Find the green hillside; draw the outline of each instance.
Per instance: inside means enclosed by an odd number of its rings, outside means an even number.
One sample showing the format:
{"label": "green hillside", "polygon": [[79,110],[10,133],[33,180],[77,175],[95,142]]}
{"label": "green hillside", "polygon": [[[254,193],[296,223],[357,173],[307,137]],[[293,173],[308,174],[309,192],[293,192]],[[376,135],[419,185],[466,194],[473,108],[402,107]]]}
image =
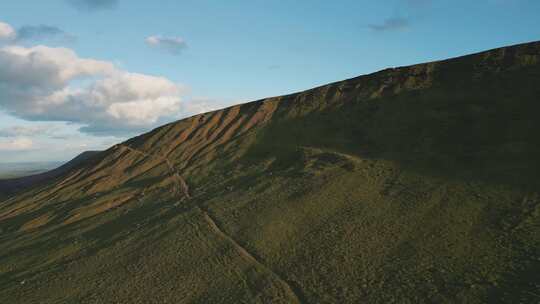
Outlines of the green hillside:
{"label": "green hillside", "polygon": [[540,41],[443,61],[390,69],[290,95],[261,100],[191,117],[159,128],[92,156],[62,175],[0,203],[0,299],[6,303],[532,303],[540,302],[540,107]]}

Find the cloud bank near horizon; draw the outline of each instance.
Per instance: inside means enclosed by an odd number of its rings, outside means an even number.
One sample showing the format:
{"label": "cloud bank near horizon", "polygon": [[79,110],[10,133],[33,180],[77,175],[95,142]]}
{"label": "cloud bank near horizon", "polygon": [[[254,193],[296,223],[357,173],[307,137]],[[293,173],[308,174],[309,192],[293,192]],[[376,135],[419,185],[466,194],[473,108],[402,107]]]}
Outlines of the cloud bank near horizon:
{"label": "cloud bank near horizon", "polygon": [[[63,47],[52,47],[41,45],[27,47],[16,44],[17,32],[8,24],[0,22],[0,37],[11,43],[0,48],[0,109],[9,114],[29,121],[60,121],[82,125],[80,131],[95,135],[114,135],[131,134],[145,130],[165,121],[196,113],[207,108],[202,104],[183,104],[183,97],[186,93],[186,87],[163,77],[127,71],[108,61],[80,57],[74,50]],[[39,35],[34,30],[25,32],[30,36]]]}
{"label": "cloud bank near horizon", "polygon": [[131,131],[150,126],[163,117],[179,113],[182,91],[182,87],[163,77],[128,72],[116,67],[112,62],[81,58],[73,51],[67,48],[54,48],[43,46],[28,47],[14,46],[0,47],[0,106],[9,113],[28,120],[52,121],[65,121],[87,125],[81,130],[92,133]]}

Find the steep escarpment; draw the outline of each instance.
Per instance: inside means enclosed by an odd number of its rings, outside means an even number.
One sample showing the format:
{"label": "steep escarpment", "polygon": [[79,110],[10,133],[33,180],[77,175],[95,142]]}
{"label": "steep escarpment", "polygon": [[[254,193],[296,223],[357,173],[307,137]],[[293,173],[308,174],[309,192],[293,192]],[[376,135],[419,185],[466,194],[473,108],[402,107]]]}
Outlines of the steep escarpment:
{"label": "steep escarpment", "polygon": [[540,261],[540,201],[539,197],[540,139],[533,130],[539,130],[540,43],[529,43],[433,63],[390,69],[290,95],[265,99],[187,118],[156,129],[115,146],[62,173],[59,177],[0,203],[0,295],[13,303],[71,302],[188,303],[372,303],[534,302],[538,296]]}

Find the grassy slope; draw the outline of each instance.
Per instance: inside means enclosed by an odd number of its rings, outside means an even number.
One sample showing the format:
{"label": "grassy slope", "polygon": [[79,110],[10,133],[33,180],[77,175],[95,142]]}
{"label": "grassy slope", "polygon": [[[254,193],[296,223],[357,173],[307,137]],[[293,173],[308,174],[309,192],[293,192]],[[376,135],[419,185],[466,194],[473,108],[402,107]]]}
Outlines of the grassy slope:
{"label": "grassy slope", "polygon": [[134,303],[392,303],[496,303],[534,302],[540,300],[540,199],[539,192],[540,139],[534,131],[539,129],[540,43],[532,43],[441,62],[388,70],[287,96],[272,98],[201,115],[170,124],[116,146],[58,180],[0,203],[0,297],[11,303],[90,303],[111,302]]}

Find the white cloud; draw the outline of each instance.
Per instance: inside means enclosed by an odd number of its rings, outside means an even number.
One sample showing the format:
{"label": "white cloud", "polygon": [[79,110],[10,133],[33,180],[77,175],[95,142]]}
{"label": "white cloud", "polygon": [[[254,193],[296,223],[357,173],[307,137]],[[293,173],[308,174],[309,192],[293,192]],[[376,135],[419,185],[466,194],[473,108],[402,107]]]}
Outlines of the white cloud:
{"label": "white cloud", "polygon": [[85,125],[82,130],[87,132],[108,134],[135,131],[150,127],[162,119],[176,116],[180,111],[181,96],[183,92],[182,87],[165,78],[128,72],[119,68],[110,62],[92,59],[80,58],[72,49],[41,46],[30,47],[9,46],[0,48],[0,107],[11,114],[25,119],[49,121],[64,121],[78,123]]}
{"label": "white cloud", "polygon": [[32,140],[29,139],[24,137],[19,137],[21,138],[15,138],[13,139],[0,141],[0,151],[21,151],[28,150],[33,148],[33,144]]}
{"label": "white cloud", "polygon": [[178,55],[187,47],[187,43],[182,38],[178,37],[166,37],[156,35],[150,36],[145,39],[145,41],[149,46],[161,49],[170,53],[174,55]]}
{"label": "white cloud", "polygon": [[[162,77],[129,72],[112,62],[80,57],[71,49],[63,47],[35,46],[22,46],[16,44],[25,39],[40,39],[62,34],[61,30],[51,27],[26,27],[25,38],[20,40],[16,32],[9,24],[0,23],[0,37],[9,37],[9,45],[0,47],[0,110],[12,116],[31,121],[53,121],[66,122],[83,132],[104,136],[109,135],[120,136],[131,135],[172,120],[199,113],[209,108],[204,100],[183,102],[182,97],[189,94],[186,87]],[[175,53],[186,47],[186,43],[180,38],[152,36],[147,38],[147,44]],[[26,136],[30,131],[21,129],[0,130],[0,137]]]}
{"label": "white cloud", "polygon": [[[182,97],[190,95],[189,88],[161,77],[130,72],[113,62],[80,57],[73,49],[40,45],[31,46],[39,41],[56,42],[67,42],[73,37],[54,26],[24,26],[16,30],[8,24],[0,22],[0,127],[0,154],[2,161],[63,160],[71,158],[84,150],[99,150],[108,148],[118,141],[161,124],[216,108],[215,101],[195,99],[185,102]],[[180,38],[165,38],[156,36],[146,41],[150,45],[177,54],[188,45]],[[105,0],[101,1],[78,1],[97,4],[117,2]]]}
{"label": "white cloud", "polygon": [[8,24],[0,21],[0,40],[10,40],[15,38],[16,37],[16,33],[14,29]]}

